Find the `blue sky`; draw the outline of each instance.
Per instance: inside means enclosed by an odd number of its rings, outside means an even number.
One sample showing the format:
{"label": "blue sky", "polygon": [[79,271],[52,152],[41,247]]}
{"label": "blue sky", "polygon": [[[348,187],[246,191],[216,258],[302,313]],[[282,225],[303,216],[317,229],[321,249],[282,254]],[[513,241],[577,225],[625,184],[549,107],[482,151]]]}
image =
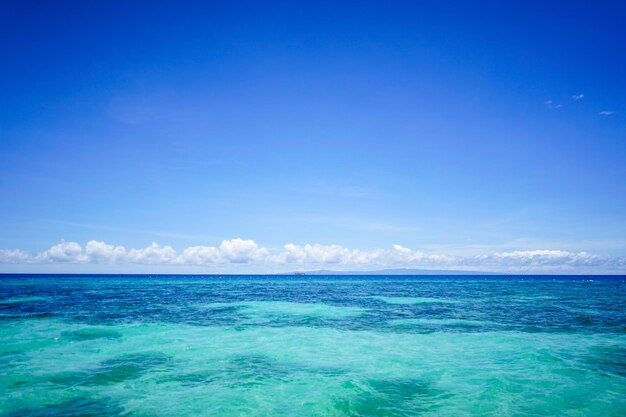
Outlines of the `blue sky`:
{"label": "blue sky", "polygon": [[[0,102],[0,240],[1,270],[63,270],[142,271],[176,263],[175,271],[267,271],[298,268],[363,269],[388,266],[539,270],[564,253],[564,271],[618,272],[626,268],[626,28],[623,24],[626,8],[622,2],[409,2],[156,2],[7,2],[0,5]],[[152,247],[152,241],[182,254],[186,247],[213,248],[219,252],[188,265],[187,261],[138,260],[127,253]],[[89,240],[124,247],[125,255],[117,261],[110,249],[98,259],[86,255]],[[394,244],[425,256],[448,256],[456,261],[426,263],[419,255],[397,261]],[[526,261],[504,265],[478,261],[498,253],[517,254]],[[384,262],[357,261],[340,250],[363,254],[390,252]],[[251,257],[247,258],[218,251],[224,241]],[[59,245],[75,255],[55,258],[50,251]],[[284,257],[287,243],[301,249],[295,258]],[[570,261],[582,252],[595,258],[594,262]],[[74,241],[81,247],[78,253],[65,246]]]}

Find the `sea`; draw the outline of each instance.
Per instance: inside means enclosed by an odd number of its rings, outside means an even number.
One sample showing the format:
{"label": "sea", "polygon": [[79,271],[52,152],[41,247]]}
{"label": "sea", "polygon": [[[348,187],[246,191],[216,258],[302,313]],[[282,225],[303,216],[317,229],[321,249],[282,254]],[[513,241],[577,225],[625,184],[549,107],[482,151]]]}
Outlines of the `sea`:
{"label": "sea", "polygon": [[0,275],[0,416],[367,416],[531,416],[626,417],[626,276],[340,276]]}

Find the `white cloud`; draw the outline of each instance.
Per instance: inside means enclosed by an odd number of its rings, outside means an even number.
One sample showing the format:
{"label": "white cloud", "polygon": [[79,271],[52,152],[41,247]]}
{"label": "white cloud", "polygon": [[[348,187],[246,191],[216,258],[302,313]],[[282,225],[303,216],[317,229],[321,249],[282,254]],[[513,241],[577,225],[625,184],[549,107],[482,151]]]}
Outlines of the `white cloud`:
{"label": "white cloud", "polygon": [[613,111],[600,111],[598,114],[601,116],[610,116],[616,113]]}
{"label": "white cloud", "polygon": [[571,99],[575,101],[578,101],[583,99],[584,98],[584,94],[579,94],[571,96]]}
{"label": "white cloud", "polygon": [[266,257],[269,253],[267,249],[261,248],[252,240],[243,240],[239,238],[222,241],[219,247],[219,254],[223,259],[233,263],[248,263],[254,261],[259,261]]}
{"label": "white cloud", "polygon": [[397,244],[393,245],[391,249],[376,249],[368,250],[352,249],[337,245],[306,244],[301,246],[291,243],[284,246],[284,250],[272,258],[275,263],[318,266],[346,266],[359,268],[364,267],[381,267],[423,266],[434,265],[445,266],[451,264],[455,258],[450,256],[437,254],[427,254],[409,249]]}
{"label": "white cloud", "polygon": [[85,255],[90,261],[98,263],[99,262],[115,262],[124,260],[127,254],[125,248],[122,246],[114,246],[101,241],[92,240],[87,243],[85,250]]}
{"label": "white cloud", "polygon": [[175,266],[199,266],[245,264],[263,271],[273,270],[320,269],[353,270],[370,270],[390,268],[443,269],[457,269],[511,272],[538,272],[615,271],[626,272],[626,257],[611,257],[595,255],[585,252],[572,252],[560,250],[524,250],[468,256],[456,256],[440,253],[428,253],[395,244],[390,248],[365,250],[334,245],[312,244],[299,245],[292,243],[286,244],[283,249],[272,252],[253,241],[236,238],[222,241],[218,246],[196,246],[188,247],[179,252],[170,246],[153,243],[146,248],[130,249],[94,240],[87,242],[84,248],[76,242],[62,242],[40,253],[31,253],[17,249],[0,249],[0,263],[16,265],[27,264],[83,264]]}
{"label": "white cloud", "polygon": [[127,253],[126,258],[129,261],[133,263],[146,264],[166,264],[173,263],[177,258],[177,252],[170,246],[161,246],[154,242],[150,246],[140,249],[132,249]]}
{"label": "white cloud", "polygon": [[32,261],[33,255],[27,252],[17,249],[0,249],[0,263],[14,263],[12,264],[28,263]]}
{"label": "white cloud", "polygon": [[552,101],[553,100],[548,100],[546,101],[545,102],[546,106],[551,109],[558,109],[563,107],[563,105],[562,104],[558,104]]}
{"label": "white cloud", "polygon": [[275,257],[274,261],[278,263],[289,264],[299,264],[297,265],[312,264],[316,265],[323,264],[327,265],[338,264],[347,264],[351,259],[355,259],[359,254],[359,250],[351,250],[338,245],[307,244],[302,246],[291,243],[284,245],[284,250]]}
{"label": "white cloud", "polygon": [[75,242],[67,242],[64,241],[54,246],[37,256],[39,257],[54,262],[84,262],[86,259],[81,246]]}
{"label": "white cloud", "polygon": [[220,254],[219,249],[215,247],[199,246],[193,246],[185,249],[181,254],[179,259],[182,264],[201,265],[205,264],[218,263],[221,257]]}
{"label": "white cloud", "polygon": [[222,241],[219,247],[200,246],[196,246],[185,248],[177,260],[177,263],[198,265],[224,263],[243,263],[262,262],[269,254],[268,250],[259,246],[252,240],[244,240],[236,237],[235,239]]}
{"label": "white cloud", "polygon": [[584,252],[571,252],[559,250],[527,250],[525,251],[499,252],[489,256],[479,256],[478,259],[484,261],[485,264],[494,265],[525,267],[569,266],[567,267],[578,266],[589,266],[602,265],[607,259]]}

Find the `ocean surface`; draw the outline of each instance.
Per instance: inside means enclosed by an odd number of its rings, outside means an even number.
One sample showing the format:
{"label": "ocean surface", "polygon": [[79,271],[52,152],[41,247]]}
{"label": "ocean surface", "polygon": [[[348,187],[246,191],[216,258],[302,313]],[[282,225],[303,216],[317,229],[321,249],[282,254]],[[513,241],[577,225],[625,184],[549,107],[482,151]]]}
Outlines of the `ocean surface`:
{"label": "ocean surface", "polygon": [[626,277],[517,277],[495,276],[438,277],[310,276],[20,276],[0,275],[0,416],[564,416],[597,417],[626,416]]}

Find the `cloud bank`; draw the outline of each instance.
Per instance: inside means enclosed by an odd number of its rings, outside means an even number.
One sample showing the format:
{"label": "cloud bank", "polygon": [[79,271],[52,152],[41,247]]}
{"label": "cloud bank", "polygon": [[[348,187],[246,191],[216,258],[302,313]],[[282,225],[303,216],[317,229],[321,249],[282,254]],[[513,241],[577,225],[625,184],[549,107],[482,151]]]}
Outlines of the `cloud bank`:
{"label": "cloud bank", "polygon": [[523,250],[471,256],[459,256],[437,253],[428,253],[395,244],[391,248],[364,250],[334,245],[310,244],[300,245],[289,243],[279,250],[272,251],[259,245],[254,241],[237,238],[223,241],[217,246],[191,246],[179,251],[170,246],[153,243],[145,248],[131,249],[94,240],[88,242],[83,246],[76,242],[63,241],[42,252],[33,253],[17,249],[0,249],[0,264],[4,264],[4,270],[8,270],[11,265],[118,265],[123,266],[140,265],[157,266],[220,267],[226,271],[239,265],[245,265],[257,272],[266,272],[323,269],[342,270],[371,270],[391,268],[442,269],[447,270],[456,269],[482,271],[531,273],[626,273],[626,257],[603,256],[582,252],[573,252],[558,250]]}

